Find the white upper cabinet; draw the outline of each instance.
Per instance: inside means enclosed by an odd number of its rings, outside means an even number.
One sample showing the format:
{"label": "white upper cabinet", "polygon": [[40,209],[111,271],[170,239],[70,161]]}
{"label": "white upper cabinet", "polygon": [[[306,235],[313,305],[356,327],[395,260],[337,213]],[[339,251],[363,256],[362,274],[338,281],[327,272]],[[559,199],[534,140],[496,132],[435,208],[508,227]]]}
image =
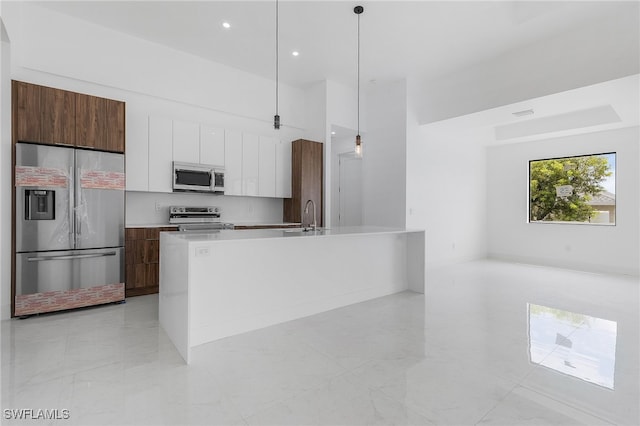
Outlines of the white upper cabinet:
{"label": "white upper cabinet", "polygon": [[242,133],[240,132],[227,130],[225,133],[224,145],[225,183],[225,195],[242,195],[242,174],[243,148]]}
{"label": "white upper cabinet", "polygon": [[131,108],[127,108],[126,133],[126,191],[149,191],[149,153],[148,120],[145,115],[139,116],[129,117]]}
{"label": "white upper cabinet", "polygon": [[173,161],[192,163],[200,163],[200,124],[175,120],[173,122]]}
{"label": "white upper cabinet", "polygon": [[291,198],[292,194],[292,184],[291,177],[292,169],[291,165],[292,145],[290,141],[281,141],[276,144],[275,167],[275,197],[284,198]]}
{"label": "white upper cabinet", "polygon": [[225,166],[225,130],[220,128],[213,127],[205,125],[200,125],[199,163],[217,166]]}
{"label": "white upper cabinet", "polygon": [[273,137],[241,132],[203,124],[177,120],[156,116],[149,116],[147,125],[128,127],[128,139],[142,142],[127,144],[127,191],[172,192],[172,162],[198,163],[225,168],[225,195],[291,198],[291,142],[280,141]]}
{"label": "white upper cabinet", "polygon": [[259,162],[259,138],[257,135],[246,133],[242,133],[242,195],[254,196],[258,196]]}
{"label": "white upper cabinet", "polygon": [[171,119],[160,117],[149,117],[148,172],[148,177],[149,181],[148,190],[152,192],[172,192],[172,156],[173,150],[172,145],[173,123]]}
{"label": "white upper cabinet", "polygon": [[259,136],[259,170],[258,195],[262,197],[276,197],[276,139],[272,137]]}

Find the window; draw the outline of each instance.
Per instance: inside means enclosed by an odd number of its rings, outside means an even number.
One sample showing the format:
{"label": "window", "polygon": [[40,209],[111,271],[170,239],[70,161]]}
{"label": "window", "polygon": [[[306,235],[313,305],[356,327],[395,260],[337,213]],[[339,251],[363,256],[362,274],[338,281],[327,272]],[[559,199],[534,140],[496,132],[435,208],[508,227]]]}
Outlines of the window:
{"label": "window", "polygon": [[611,225],[615,224],[616,207],[615,182],[616,152],[590,155],[529,161],[529,222],[576,223],[607,224]]}

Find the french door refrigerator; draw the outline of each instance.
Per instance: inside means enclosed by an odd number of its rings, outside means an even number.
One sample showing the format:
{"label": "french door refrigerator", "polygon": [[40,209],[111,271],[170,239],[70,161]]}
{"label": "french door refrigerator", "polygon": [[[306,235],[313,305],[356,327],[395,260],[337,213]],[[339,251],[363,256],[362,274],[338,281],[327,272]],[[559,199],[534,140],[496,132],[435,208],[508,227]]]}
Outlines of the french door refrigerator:
{"label": "french door refrigerator", "polygon": [[16,143],[15,187],[15,248],[15,291],[13,316],[21,316],[56,311],[124,300],[124,191],[125,179],[123,154],[48,145]]}

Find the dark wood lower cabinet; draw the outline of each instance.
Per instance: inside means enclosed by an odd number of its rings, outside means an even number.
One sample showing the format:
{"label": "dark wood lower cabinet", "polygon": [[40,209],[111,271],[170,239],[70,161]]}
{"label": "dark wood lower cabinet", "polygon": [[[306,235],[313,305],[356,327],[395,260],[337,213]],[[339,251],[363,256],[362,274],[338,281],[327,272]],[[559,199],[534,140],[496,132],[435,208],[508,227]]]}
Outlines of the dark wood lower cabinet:
{"label": "dark wood lower cabinet", "polygon": [[125,228],[125,296],[128,297],[158,293],[159,291],[159,236],[160,232],[169,231],[176,231],[177,227],[161,227],[157,228]]}

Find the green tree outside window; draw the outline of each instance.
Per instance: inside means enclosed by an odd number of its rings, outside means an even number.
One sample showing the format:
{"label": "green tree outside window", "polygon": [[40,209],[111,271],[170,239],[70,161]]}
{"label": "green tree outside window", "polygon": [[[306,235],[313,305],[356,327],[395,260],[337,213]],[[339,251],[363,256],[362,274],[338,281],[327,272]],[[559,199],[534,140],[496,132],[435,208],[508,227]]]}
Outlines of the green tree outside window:
{"label": "green tree outside window", "polygon": [[560,221],[587,222],[597,214],[597,209],[589,202],[606,190],[603,186],[604,181],[613,174],[608,156],[615,158],[615,154],[600,154],[594,155],[543,160],[530,161],[530,221]]}

